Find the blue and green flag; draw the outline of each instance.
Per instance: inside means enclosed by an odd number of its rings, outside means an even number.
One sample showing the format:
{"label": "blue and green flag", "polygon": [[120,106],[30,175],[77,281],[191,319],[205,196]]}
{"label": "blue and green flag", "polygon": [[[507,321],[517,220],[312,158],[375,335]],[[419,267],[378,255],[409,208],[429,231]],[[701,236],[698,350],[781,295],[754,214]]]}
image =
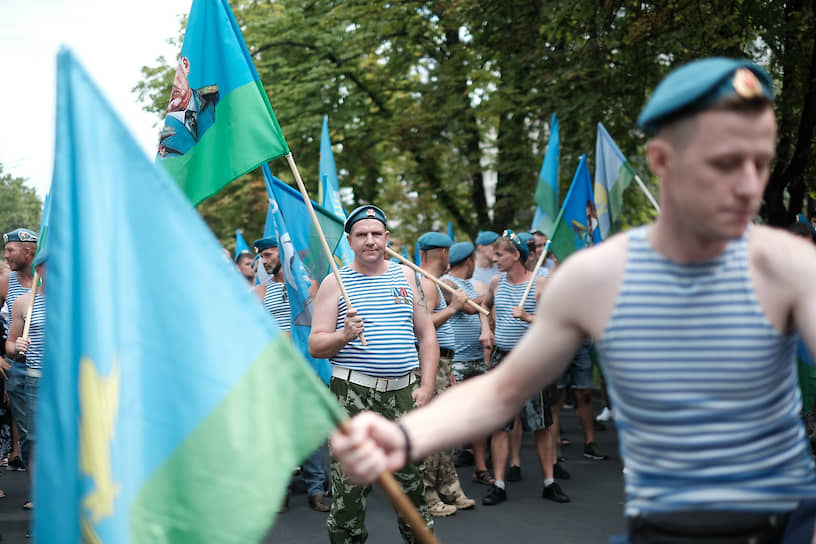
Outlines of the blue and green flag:
{"label": "blue and green flag", "polygon": [[536,203],[536,209],[531,228],[542,232],[550,236],[553,232],[555,224],[554,222],[559,210],[559,189],[558,180],[560,156],[560,141],[559,128],[557,116],[553,113],[550,125],[550,134],[544,158],[540,172],[539,179],[534,199]]}
{"label": "blue and green flag", "polygon": [[623,194],[631,181],[635,179],[635,172],[603,125],[598,122],[596,144],[596,164],[594,194],[598,210],[598,219],[601,236],[604,240],[621,229]]}
{"label": "blue and green flag", "polygon": [[192,203],[197,204],[213,195],[230,182],[269,160],[288,154],[289,150],[231,9],[227,0],[194,0],[191,9],[177,66],[167,114],[160,138],[157,159],[177,182]]}
{"label": "blue and green flag", "polygon": [[571,254],[577,250],[599,243],[601,239],[593,196],[591,179],[586,160],[586,156],[582,155],[570,187],[562,207],[556,220],[550,248],[555,256],[562,262]]}
{"label": "blue and green flag", "polygon": [[[338,217],[345,220],[347,216],[340,199],[339,184],[333,152],[331,145],[328,124],[328,117],[324,115],[321,135],[319,168],[321,205]],[[341,266],[351,264],[354,259],[354,255],[346,238],[342,236],[334,253]]]}
{"label": "blue and green flag", "polygon": [[[291,338],[294,345],[324,382],[328,384],[331,377],[332,369],[331,363],[325,359],[316,359],[309,354],[308,345],[313,313],[313,302],[310,294],[311,280],[293,244],[286,224],[274,195],[269,195],[270,200],[267,218],[271,221],[274,236],[278,239],[278,244],[291,314]],[[265,164],[262,168],[267,183],[271,183],[273,178],[269,166]]]}
{"label": "blue and green flag", "polygon": [[[311,278],[319,282],[330,272],[330,264],[320,242],[319,237],[301,193],[274,176],[265,176],[266,186],[269,198],[275,200],[287,225],[289,234],[295,249],[302,260]],[[311,201],[321,227],[330,249],[334,253],[340,240],[344,238],[344,221],[339,217]],[[266,225],[271,225],[269,219]]]}
{"label": "blue and green flag", "polygon": [[[34,533],[35,541],[60,543],[259,542],[274,519],[292,473],[299,462],[320,445],[344,414],[323,384],[276,326],[223,255],[221,246],[171,178],[148,158],[70,52],[61,50],[58,59],[57,129],[49,243],[47,342],[39,410]],[[196,274],[187,274],[192,262]]]}
{"label": "blue and green flag", "polygon": [[251,253],[250,249],[248,245],[243,236],[241,229],[236,229],[236,246],[234,256],[234,260],[237,260],[238,256],[242,253]]}

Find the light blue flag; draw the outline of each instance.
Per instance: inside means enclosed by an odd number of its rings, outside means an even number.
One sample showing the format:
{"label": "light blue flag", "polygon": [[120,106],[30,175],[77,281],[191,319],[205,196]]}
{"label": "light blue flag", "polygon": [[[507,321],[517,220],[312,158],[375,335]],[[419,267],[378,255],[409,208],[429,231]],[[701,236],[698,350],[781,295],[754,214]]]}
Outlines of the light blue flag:
{"label": "light blue flag", "polygon": [[415,256],[414,261],[415,265],[420,266],[421,261],[420,250],[419,246],[417,243],[415,250]]}
{"label": "light blue flag", "polygon": [[250,249],[248,245],[243,236],[241,229],[236,229],[236,245],[234,257],[235,261],[241,253],[251,253]]}
{"label": "light blue flag", "polygon": [[453,225],[452,221],[449,221],[448,224],[448,235],[449,237],[453,242],[454,238],[454,232]]}
{"label": "light blue flag", "polygon": [[[330,264],[321,245],[317,231],[312,221],[311,216],[300,192],[296,190],[272,175],[265,177],[266,188],[270,199],[275,199],[287,224],[289,235],[311,278],[320,281],[330,272]],[[344,238],[344,220],[311,201],[313,207],[330,250],[334,253],[339,241]]]}
{"label": "light blue flag", "polygon": [[551,249],[554,255],[562,262],[573,252],[600,242],[601,238],[593,196],[592,182],[586,161],[586,155],[582,155],[577,169],[561,210],[556,220],[552,238]]}
{"label": "light blue flag", "polygon": [[[268,217],[270,217],[281,255],[281,260],[291,314],[291,338],[294,345],[311,365],[324,382],[328,384],[331,377],[332,367],[331,363],[325,359],[316,359],[311,356],[308,349],[308,341],[311,330],[313,311],[313,302],[309,291],[311,284],[311,279],[294,247],[286,224],[274,195],[270,195]],[[273,177],[267,164],[262,167],[265,178],[271,183]]]}
{"label": "light blue flag", "polygon": [[[328,118],[324,115],[322,128],[320,150],[319,174],[321,183],[321,205],[327,210],[332,212],[344,220],[347,216],[341,202],[339,192],[339,183],[328,127]],[[350,265],[353,261],[354,255],[346,238],[342,236],[334,253],[341,266]]]}
{"label": "light blue flag", "polygon": [[34,275],[34,266],[46,261],[48,256],[47,248],[48,234],[48,225],[50,221],[51,209],[51,192],[49,191],[46,195],[44,202],[40,225],[38,237],[38,244],[34,259],[33,258],[31,271]]}
{"label": "light blue flag", "polygon": [[536,203],[536,209],[531,228],[535,230],[539,230],[551,237],[555,224],[555,218],[559,209],[559,186],[558,182],[560,155],[560,134],[557,116],[553,114],[551,119],[550,134],[544,158],[540,172],[539,179],[534,199]]}
{"label": "light blue flag", "polygon": [[342,413],[327,389],[266,314],[209,229],[170,176],[149,159],[69,51],[58,55],[56,143],[49,237],[47,339],[37,417],[34,540],[42,543],[257,542],[268,532],[295,466],[322,443]]}
{"label": "light blue flag", "polygon": [[594,194],[598,210],[598,218],[601,237],[605,239],[621,229],[622,223],[623,194],[625,190],[636,176],[635,172],[603,125],[598,122],[596,144],[596,164]]}
{"label": "light blue flag", "polygon": [[410,260],[406,246],[403,243],[401,253],[403,257],[407,260]]}

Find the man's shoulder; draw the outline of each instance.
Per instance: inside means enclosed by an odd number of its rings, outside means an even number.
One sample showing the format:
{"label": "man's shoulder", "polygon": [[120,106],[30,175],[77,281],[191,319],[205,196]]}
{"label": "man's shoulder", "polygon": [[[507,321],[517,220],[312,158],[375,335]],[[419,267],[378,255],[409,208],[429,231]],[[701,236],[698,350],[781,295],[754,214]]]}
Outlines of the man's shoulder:
{"label": "man's shoulder", "polygon": [[780,228],[757,225],[752,227],[749,236],[749,253],[751,265],[762,273],[771,274],[776,280],[783,280],[789,275],[812,274],[814,262],[816,258],[816,246],[808,240]]}

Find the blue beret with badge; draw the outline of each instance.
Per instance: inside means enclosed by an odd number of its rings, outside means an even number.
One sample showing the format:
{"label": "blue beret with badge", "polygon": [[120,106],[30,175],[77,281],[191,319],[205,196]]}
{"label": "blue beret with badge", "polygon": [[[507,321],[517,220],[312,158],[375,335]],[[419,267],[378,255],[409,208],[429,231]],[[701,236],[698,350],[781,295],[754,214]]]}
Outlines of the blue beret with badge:
{"label": "blue beret with badge", "polygon": [[773,102],[773,83],[767,72],[757,65],[747,60],[714,57],[694,61],[672,71],[662,80],[641,112],[637,121],[638,125],[649,133],[653,133],[667,122],[701,111],[726,99],[741,99],[748,100],[761,97]]}
{"label": "blue beret with badge", "polygon": [[387,227],[386,216],[384,212],[378,207],[371,205],[365,205],[357,208],[349,214],[344,224],[344,229],[346,233],[350,233],[352,226],[357,222],[364,219],[374,219],[383,223],[383,225]]}
{"label": "blue beret with badge", "polygon": [[418,238],[417,243],[420,250],[427,250],[439,248],[449,248],[453,245],[453,241],[447,235],[437,232],[427,232]]}
{"label": "blue beret with badge", "polygon": [[505,229],[502,234],[502,237],[509,239],[520,254],[521,260],[523,262],[527,260],[529,256],[529,249],[527,245],[520,237],[517,233],[510,229]]}
{"label": "blue beret with badge", "polygon": [[3,241],[4,245],[10,242],[27,242],[38,243],[38,235],[34,232],[28,229],[23,228],[19,228],[10,232],[3,234]]}
{"label": "blue beret with badge", "polygon": [[450,248],[449,257],[449,265],[455,265],[465,260],[474,253],[475,247],[473,243],[466,241],[453,244]]}
{"label": "blue beret with badge", "polygon": [[259,252],[265,251],[265,249],[278,247],[278,240],[274,237],[267,237],[253,241],[253,247]]}
{"label": "blue beret with badge", "polygon": [[492,231],[479,231],[476,238],[475,243],[478,245],[489,245],[494,243],[498,238],[498,234]]}

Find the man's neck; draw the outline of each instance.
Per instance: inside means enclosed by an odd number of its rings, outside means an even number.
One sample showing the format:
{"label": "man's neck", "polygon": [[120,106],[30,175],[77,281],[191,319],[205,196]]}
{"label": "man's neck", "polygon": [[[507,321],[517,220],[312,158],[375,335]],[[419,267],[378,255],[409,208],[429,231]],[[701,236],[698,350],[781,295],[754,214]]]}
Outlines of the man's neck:
{"label": "man's neck", "polygon": [[389,266],[388,262],[384,258],[375,262],[361,262],[355,259],[350,266],[351,269],[363,275],[381,275],[388,271]]}
{"label": "man's neck", "polygon": [[449,269],[448,275],[461,279],[470,279],[466,277],[466,271],[467,271],[466,267],[457,267]]}
{"label": "man's neck", "polygon": [[30,288],[33,281],[33,276],[31,272],[30,262],[27,266],[17,271],[17,280],[23,287]]}
{"label": "man's neck", "polygon": [[279,271],[272,276],[273,281],[280,283],[282,283],[286,280],[281,267]]}
{"label": "man's neck", "polygon": [[444,274],[446,267],[442,261],[434,261],[422,261],[419,267],[437,277],[438,277]]}
{"label": "man's neck", "polygon": [[722,254],[730,241],[721,239],[704,239],[689,232],[684,226],[675,224],[669,217],[662,215],[647,230],[646,235],[650,245],[657,253],[678,264],[702,263],[711,260]]}
{"label": "man's neck", "polygon": [[492,261],[485,257],[478,257],[476,263],[476,268],[490,269],[493,265]]}
{"label": "man's neck", "polygon": [[507,273],[507,278],[509,282],[514,284],[525,283],[530,280],[531,272],[520,262],[516,262]]}

